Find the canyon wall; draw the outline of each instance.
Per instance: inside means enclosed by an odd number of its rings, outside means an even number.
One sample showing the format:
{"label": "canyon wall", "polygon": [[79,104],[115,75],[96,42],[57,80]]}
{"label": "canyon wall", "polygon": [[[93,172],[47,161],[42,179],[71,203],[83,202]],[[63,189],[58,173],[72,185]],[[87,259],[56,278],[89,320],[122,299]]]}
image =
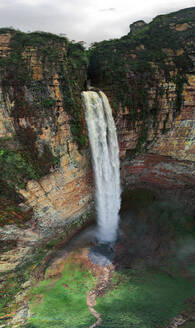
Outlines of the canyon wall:
{"label": "canyon wall", "polygon": [[8,29],[0,29],[0,75],[1,79],[0,88],[0,167],[1,171],[0,180],[0,238],[3,253],[1,257],[0,272],[12,270],[19,266],[26,258],[31,257],[34,247],[52,238],[65,229],[67,225],[71,231],[70,223],[80,226],[88,219],[93,197],[93,186],[89,152],[87,144],[84,114],[80,95],[86,81],[87,63],[87,58],[82,44],[69,42],[66,38],[40,32],[28,34]]}
{"label": "canyon wall", "polygon": [[133,24],[129,34],[119,39],[95,43],[91,50],[91,57],[89,72],[93,84],[106,92],[114,110],[118,133],[121,155],[122,176],[123,184],[133,189],[138,185],[157,190],[161,195],[170,196],[184,203],[186,207],[194,208],[195,198],[194,186],[195,182],[195,98],[195,43],[194,39],[195,27],[195,8],[189,8],[172,14],[158,16],[149,25],[139,21]]}
{"label": "canyon wall", "polygon": [[94,219],[93,193],[94,189],[90,155],[81,96],[81,92],[86,89],[87,79],[90,78],[93,87],[100,88],[109,98],[116,124],[120,149],[122,189],[126,190],[139,188],[150,189],[160,196],[183,205],[187,213],[194,211],[195,197],[195,60],[195,8],[188,8],[172,14],[158,16],[149,25],[140,20],[130,26],[130,33],[120,39],[95,43],[88,51],[84,50],[82,43],[69,42],[65,37],[42,32],[26,33],[4,28],[0,29],[0,264],[0,291],[4,291],[2,313],[7,318],[18,309],[14,321],[20,323],[28,313],[24,307],[22,299],[32,274],[38,279],[41,275],[39,264],[42,260],[41,271],[45,270],[51,258],[50,250],[54,247],[56,252],[77,231]]}
{"label": "canyon wall", "polygon": [[183,203],[187,209],[193,210],[195,202],[195,155],[194,128],[195,110],[194,106],[195,94],[195,45],[194,41],[195,25],[195,8],[190,8],[168,15],[158,16],[149,24],[140,21],[132,25],[130,33],[120,39],[96,43],[86,52],[81,43],[70,42],[65,37],[39,32],[27,34],[9,29],[0,29],[0,212],[1,268],[2,272],[13,270],[33,254],[33,247],[48,241],[66,228],[71,230],[71,225],[78,224],[77,229],[90,219],[93,212],[93,181],[81,93],[86,87],[88,76],[93,86],[102,89],[109,98],[117,127],[120,148],[122,185],[128,188],[145,187]]}

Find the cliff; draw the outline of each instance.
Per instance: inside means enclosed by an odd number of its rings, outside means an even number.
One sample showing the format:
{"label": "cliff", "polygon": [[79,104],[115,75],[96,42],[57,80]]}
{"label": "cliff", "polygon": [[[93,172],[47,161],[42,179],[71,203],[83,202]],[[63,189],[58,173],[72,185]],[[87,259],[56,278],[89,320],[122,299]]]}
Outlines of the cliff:
{"label": "cliff", "polygon": [[[32,271],[40,275],[38,264],[44,256],[42,266],[44,271],[50,258],[50,250],[61,238],[64,242],[86,223],[94,218],[93,201],[93,182],[89,150],[81,94],[86,87],[88,77],[94,87],[104,91],[109,98],[117,127],[121,161],[121,178],[123,189],[134,189],[138,187],[149,189],[163,197],[178,201],[185,206],[186,212],[193,211],[195,202],[195,145],[194,141],[195,125],[195,67],[195,7],[167,15],[158,16],[149,25],[141,21],[132,24],[130,34],[118,39],[96,43],[86,52],[81,43],[73,43],[63,37],[41,32],[27,34],[10,29],[0,29],[0,213],[0,290],[7,290],[14,277],[14,287],[6,294],[2,308],[3,314],[7,312],[6,303],[13,303],[16,292],[21,290],[21,283],[27,280]],[[19,299],[22,318],[25,311]]]}
{"label": "cliff", "polygon": [[195,8],[189,8],[171,14],[158,16],[150,24],[146,24],[142,21],[132,24],[130,33],[122,38],[93,44],[90,50],[90,59],[89,74],[94,85],[102,89],[109,96],[114,112],[117,124],[122,163],[122,172],[123,182],[132,188],[138,185],[146,186],[160,192],[178,199],[187,206],[194,207],[195,155],[194,131],[195,110],[194,106],[195,96],[195,43],[194,39],[195,27]]}
{"label": "cliff", "polygon": [[93,196],[93,186],[88,143],[86,133],[83,108],[80,95],[86,85],[87,77],[91,79],[93,86],[102,90],[109,96],[117,127],[120,147],[122,185],[131,188],[142,186],[154,190],[161,195],[168,196],[184,203],[187,209],[192,209],[194,205],[195,160],[194,129],[195,113],[194,109],[195,79],[194,69],[195,51],[194,35],[195,29],[195,8],[191,8],[167,15],[159,16],[148,25],[142,21],[132,25],[130,33],[120,39],[95,43],[89,51],[85,51],[81,43],[72,43],[65,38],[41,32],[27,34],[9,29],[0,29],[0,95],[1,99],[0,114],[0,167],[1,171],[0,184],[0,237],[2,244],[1,268],[2,272],[16,269],[27,259],[31,258],[34,248],[52,238],[64,230],[72,229],[76,223],[79,227],[91,217],[90,212]]}
{"label": "cliff", "polygon": [[66,38],[40,32],[27,34],[17,31],[6,29],[0,29],[0,102],[0,168],[1,172],[0,181],[0,236],[3,253],[1,257],[1,272],[13,270],[28,258],[31,258],[34,247],[52,238],[64,229],[66,225],[71,229],[70,221],[79,226],[87,219],[87,212],[93,196],[92,177],[90,165],[90,159],[86,145],[86,133],[83,109],[80,95],[86,82],[87,56],[81,43],[71,43]]}

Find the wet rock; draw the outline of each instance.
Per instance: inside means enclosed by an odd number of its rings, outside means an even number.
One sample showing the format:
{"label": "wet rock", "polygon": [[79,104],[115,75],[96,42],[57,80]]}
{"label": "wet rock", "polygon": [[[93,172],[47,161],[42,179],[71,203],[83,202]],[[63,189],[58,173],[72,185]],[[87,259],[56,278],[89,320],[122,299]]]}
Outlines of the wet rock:
{"label": "wet rock", "polygon": [[114,254],[113,245],[109,244],[100,244],[90,249],[88,256],[91,261],[96,264],[98,264],[102,266],[107,266],[113,263],[114,258]]}
{"label": "wet rock", "polygon": [[21,325],[24,325],[26,321],[26,319],[28,316],[28,307],[27,305],[23,307],[18,310],[11,323],[12,327],[11,325],[12,328],[18,328],[23,326]]}

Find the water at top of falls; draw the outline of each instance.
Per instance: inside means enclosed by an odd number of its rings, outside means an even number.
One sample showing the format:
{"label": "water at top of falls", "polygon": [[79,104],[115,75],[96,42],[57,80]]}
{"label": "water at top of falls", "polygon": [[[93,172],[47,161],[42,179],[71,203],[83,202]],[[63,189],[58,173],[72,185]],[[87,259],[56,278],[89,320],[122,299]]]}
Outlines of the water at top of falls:
{"label": "water at top of falls", "polygon": [[119,150],[115,124],[112,115],[112,111],[107,98],[103,92],[86,91],[88,92],[82,92],[82,96],[85,108],[85,116],[87,124],[90,144],[93,161],[93,165],[96,187],[96,206],[98,218],[98,222],[97,237],[100,242],[105,243],[111,243],[115,241],[117,237],[117,232],[119,220],[119,213],[121,200],[120,199],[121,190],[120,189],[120,173]]}

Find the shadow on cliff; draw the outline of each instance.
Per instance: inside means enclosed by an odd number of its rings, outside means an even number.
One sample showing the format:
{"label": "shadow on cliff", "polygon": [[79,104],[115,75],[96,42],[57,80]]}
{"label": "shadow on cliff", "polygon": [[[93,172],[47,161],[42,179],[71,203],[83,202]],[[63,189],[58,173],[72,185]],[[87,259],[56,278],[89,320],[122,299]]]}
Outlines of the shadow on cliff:
{"label": "shadow on cliff", "polygon": [[115,259],[117,268],[131,268],[136,262],[141,262],[149,266],[159,266],[171,274],[175,267],[179,268],[184,271],[188,271],[195,270],[190,266],[195,266],[195,218],[187,214],[183,208],[178,204],[171,201],[157,199],[154,194],[150,193],[146,190],[137,190],[129,195],[130,199],[128,204],[122,204],[119,239],[116,245],[116,257]]}

